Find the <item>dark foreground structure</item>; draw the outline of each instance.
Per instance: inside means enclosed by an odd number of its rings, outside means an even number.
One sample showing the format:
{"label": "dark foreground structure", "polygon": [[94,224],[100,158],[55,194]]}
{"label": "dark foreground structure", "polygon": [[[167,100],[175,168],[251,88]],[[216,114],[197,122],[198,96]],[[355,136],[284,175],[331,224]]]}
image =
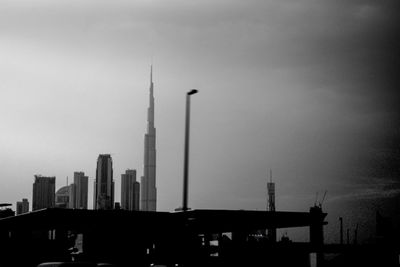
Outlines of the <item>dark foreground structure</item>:
{"label": "dark foreground structure", "polygon": [[[327,248],[323,244],[323,228],[325,215],[319,207],[312,207],[309,212],[278,212],[231,210],[196,210],[172,213],[166,212],[151,212],[116,210],[92,210],[46,209],[12,217],[0,219],[0,266],[35,266],[44,262],[62,261],[99,262],[110,263],[116,266],[150,266],[155,265],[178,266],[268,266],[323,266],[323,250]],[[285,228],[291,227],[310,227],[310,242],[299,244],[285,240],[278,242],[266,238],[264,229]]]}

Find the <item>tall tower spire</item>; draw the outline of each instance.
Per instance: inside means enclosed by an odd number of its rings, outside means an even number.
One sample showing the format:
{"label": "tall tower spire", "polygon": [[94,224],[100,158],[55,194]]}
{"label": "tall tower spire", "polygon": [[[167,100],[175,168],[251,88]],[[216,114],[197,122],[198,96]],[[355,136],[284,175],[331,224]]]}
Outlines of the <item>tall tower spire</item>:
{"label": "tall tower spire", "polygon": [[151,64],[150,77],[150,82],[151,86],[153,83],[152,75],[153,71],[152,65]]}
{"label": "tall tower spire", "polygon": [[[268,211],[273,212],[275,212],[275,183],[272,182],[272,169],[270,169],[270,182],[267,183],[268,199]],[[276,228],[272,228],[268,229],[268,239],[272,242],[276,242]]]}
{"label": "tall tower spire", "polygon": [[149,103],[147,118],[147,132],[144,139],[144,158],[143,175],[141,178],[141,190],[140,195],[141,199],[141,203],[140,209],[146,211],[156,211],[156,201],[157,197],[156,180],[156,130],[154,126],[154,99],[153,68],[151,64],[150,73]]}
{"label": "tall tower spire", "polygon": [[270,182],[267,183],[268,197],[268,210],[271,211],[275,211],[275,183],[272,182],[272,169],[270,169]]}
{"label": "tall tower spire", "polygon": [[272,183],[272,169],[270,169],[270,183]]}

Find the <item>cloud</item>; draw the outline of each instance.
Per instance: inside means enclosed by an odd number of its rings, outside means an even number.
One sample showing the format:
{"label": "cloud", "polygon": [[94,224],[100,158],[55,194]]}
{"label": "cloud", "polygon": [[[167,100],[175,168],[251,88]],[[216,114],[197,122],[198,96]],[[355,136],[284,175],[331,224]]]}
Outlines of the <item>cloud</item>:
{"label": "cloud", "polygon": [[391,179],[390,177],[384,179],[374,178],[372,177],[367,179],[362,183],[356,184],[352,183],[344,184],[340,185],[341,189],[328,195],[326,202],[329,203],[340,202],[344,203],[350,201],[354,201],[365,200],[370,201],[376,199],[392,199],[396,197],[400,196],[400,184],[398,180]]}

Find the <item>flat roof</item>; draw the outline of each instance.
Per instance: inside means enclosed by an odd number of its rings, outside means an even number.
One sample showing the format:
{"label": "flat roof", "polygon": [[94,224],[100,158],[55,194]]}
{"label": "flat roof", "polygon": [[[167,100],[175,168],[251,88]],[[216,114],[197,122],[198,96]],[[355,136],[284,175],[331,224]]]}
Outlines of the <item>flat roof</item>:
{"label": "flat roof", "polygon": [[206,209],[192,210],[181,212],[158,212],[138,211],[116,210],[92,210],[74,209],[48,208],[11,217],[0,219],[0,230],[54,229],[60,227],[70,229],[77,229],[105,225],[108,227],[138,227],[143,230],[147,229],[163,231],[174,228],[178,229],[187,226],[191,229],[198,232],[222,232],[241,231],[272,228],[280,228],[303,227],[309,226],[314,223],[323,223],[326,213],[305,212],[267,211],[237,210],[210,210]]}

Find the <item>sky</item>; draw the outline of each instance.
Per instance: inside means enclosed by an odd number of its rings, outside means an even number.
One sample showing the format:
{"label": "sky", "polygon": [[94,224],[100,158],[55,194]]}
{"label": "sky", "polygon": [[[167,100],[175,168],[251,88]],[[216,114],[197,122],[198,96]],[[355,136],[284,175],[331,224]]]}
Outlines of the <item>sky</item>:
{"label": "sky", "polygon": [[194,209],[240,209],[265,210],[267,205],[266,186],[271,168],[276,186],[276,210],[306,211],[328,191],[322,207],[327,213],[326,239],[332,243],[338,240],[338,217],[343,216],[345,227],[353,229],[358,223],[361,239],[366,240],[375,234],[375,214],[377,210],[388,216],[396,216],[400,201],[400,112],[399,108],[400,62],[400,5],[397,0],[378,1],[366,0],[346,1],[286,0],[240,1],[126,0],[50,1],[4,0],[0,4],[0,202],[14,203],[23,198],[31,200],[34,175],[56,176],[57,189],[73,179],[73,171],[84,171],[89,177],[89,206],[91,206],[97,158],[99,154],[112,154],[117,201],[120,195],[120,176],[127,168],[138,170],[138,181],[143,171],[143,152],[148,102],[150,67],[152,63],[155,95],[155,125],[157,129],[157,173],[158,211],[172,211],[181,205],[182,194],[185,94],[194,87],[200,92],[192,97],[191,117],[189,206]]}

